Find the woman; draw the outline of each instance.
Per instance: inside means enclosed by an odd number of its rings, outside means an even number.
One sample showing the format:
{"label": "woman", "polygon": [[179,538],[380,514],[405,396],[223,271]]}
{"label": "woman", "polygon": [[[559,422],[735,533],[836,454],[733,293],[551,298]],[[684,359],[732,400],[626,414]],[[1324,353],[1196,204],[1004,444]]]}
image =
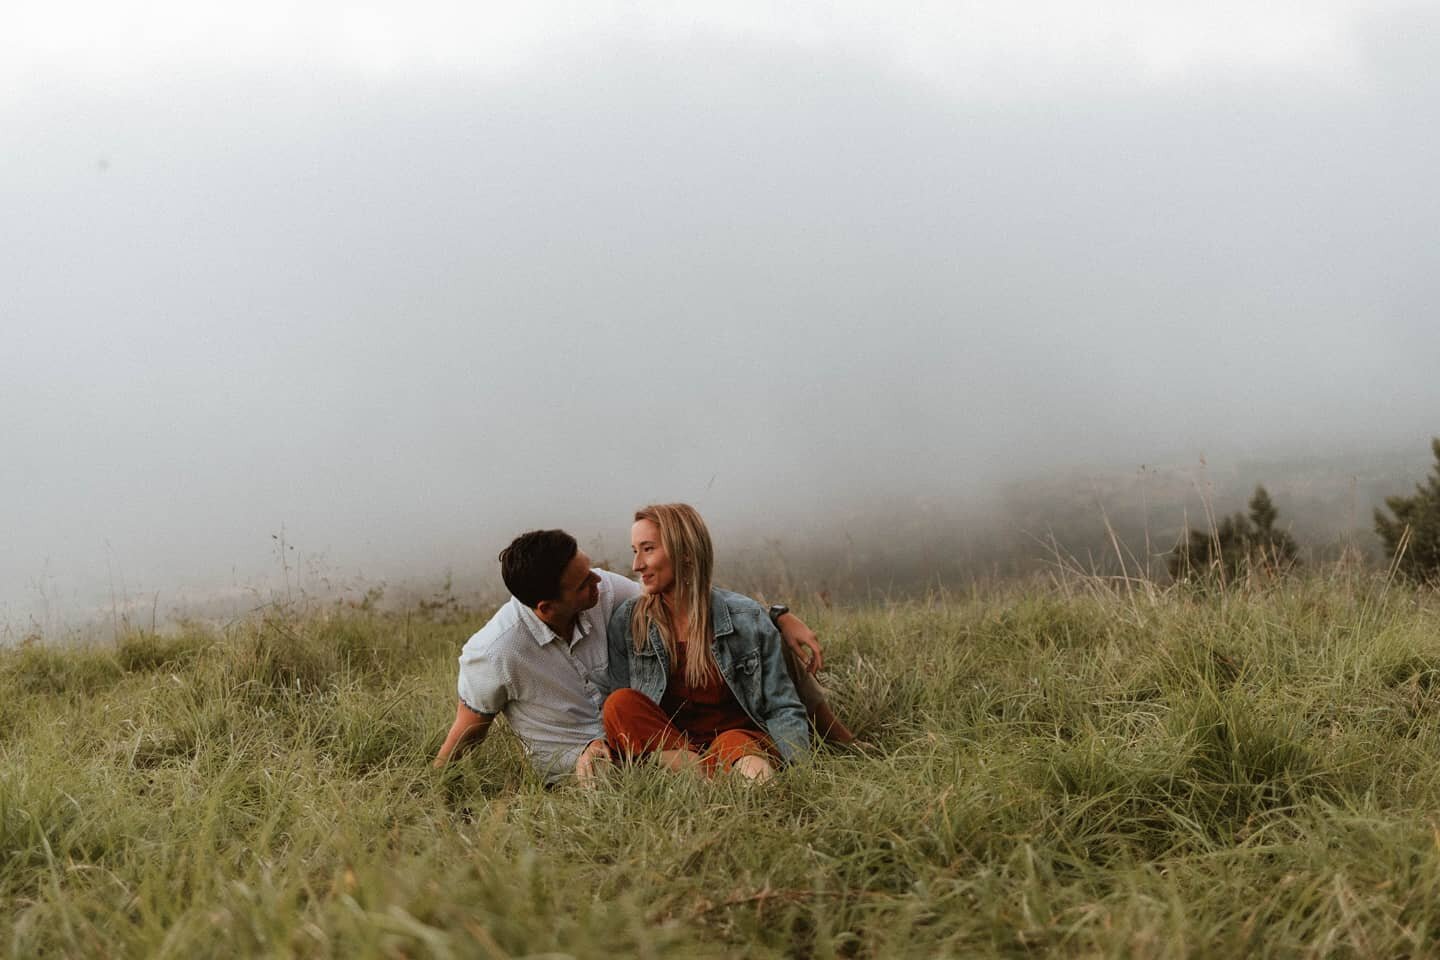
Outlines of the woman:
{"label": "woman", "polygon": [[778,761],[789,762],[809,754],[810,740],[806,714],[784,663],[781,640],[765,609],[750,598],[712,588],[713,546],[703,519],[686,503],[645,506],[636,512],[631,539],[643,593],[616,608],[608,625],[609,659],[602,719],[611,749],[629,758],[653,754],[672,771],[697,766],[709,774],[730,769],[750,779],[764,780],[773,775]]}

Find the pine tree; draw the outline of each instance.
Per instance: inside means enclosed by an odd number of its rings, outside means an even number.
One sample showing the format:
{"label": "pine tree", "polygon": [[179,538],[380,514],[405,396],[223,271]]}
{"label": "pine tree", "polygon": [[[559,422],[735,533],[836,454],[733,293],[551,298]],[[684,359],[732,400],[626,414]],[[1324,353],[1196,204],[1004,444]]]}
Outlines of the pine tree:
{"label": "pine tree", "polygon": [[1257,531],[1264,533],[1271,532],[1278,513],[1266,489],[1261,484],[1256,490],[1248,504],[1250,511],[1250,519]]}
{"label": "pine tree", "polygon": [[1297,563],[1297,545],[1289,533],[1274,527],[1278,512],[1263,485],[1258,485],[1249,503],[1251,531],[1247,554],[1253,567],[1257,563],[1279,572]]}
{"label": "pine tree", "polygon": [[1389,556],[1395,559],[1403,541],[1405,549],[1396,562],[1396,570],[1408,579],[1418,582],[1440,582],[1440,437],[1432,438],[1432,449],[1437,462],[1431,475],[1424,484],[1417,484],[1414,496],[1388,496],[1384,502],[1394,517],[1389,519],[1380,508],[1374,511],[1376,531],[1384,543]]}
{"label": "pine tree", "polygon": [[1191,529],[1172,551],[1168,560],[1169,573],[1177,581],[1216,577],[1223,583],[1231,583],[1250,572],[1283,573],[1297,563],[1298,548],[1290,533],[1275,528],[1278,511],[1262,484],[1257,487],[1249,502],[1249,517],[1239,513],[1222,519],[1212,532]]}

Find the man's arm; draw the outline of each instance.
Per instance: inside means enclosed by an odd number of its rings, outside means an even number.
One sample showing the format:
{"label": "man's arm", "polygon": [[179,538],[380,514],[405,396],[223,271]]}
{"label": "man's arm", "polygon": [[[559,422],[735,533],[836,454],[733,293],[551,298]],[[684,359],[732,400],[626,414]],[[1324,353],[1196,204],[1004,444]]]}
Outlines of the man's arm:
{"label": "man's arm", "polygon": [[[794,615],[786,608],[786,612],[769,619],[780,633],[780,637],[809,674],[816,674],[825,664],[825,657],[814,630],[805,625],[805,621]],[[620,574],[607,570],[601,570],[611,582],[611,588],[615,594],[615,607],[642,593],[638,583]],[[629,687],[629,672],[627,663],[624,679],[614,675],[609,676],[609,688],[605,692],[611,692],[617,681],[620,687]],[[609,630],[612,640],[616,635],[616,622],[612,621]],[[611,663],[615,664],[615,643],[611,644]],[[628,638],[629,630],[627,621],[620,633]]]}
{"label": "man's arm", "polygon": [[433,763],[434,767],[439,768],[462,753],[464,748],[482,741],[490,728],[495,715],[473,712],[462,700],[458,700],[455,719]]}
{"label": "man's arm", "polygon": [[[811,675],[823,668],[823,652],[817,636],[803,621],[785,608],[786,612],[770,617],[786,645]],[[623,575],[607,571],[601,571],[610,582],[617,607],[625,601],[640,595],[642,591],[638,584]],[[615,623],[610,626],[611,637],[615,635]],[[628,673],[621,684],[628,685]],[[628,628],[620,632],[628,637]]]}
{"label": "man's arm", "polygon": [[823,656],[821,646],[815,633],[799,618],[787,608],[785,612],[772,619],[786,645],[809,674],[816,674],[823,666]]}

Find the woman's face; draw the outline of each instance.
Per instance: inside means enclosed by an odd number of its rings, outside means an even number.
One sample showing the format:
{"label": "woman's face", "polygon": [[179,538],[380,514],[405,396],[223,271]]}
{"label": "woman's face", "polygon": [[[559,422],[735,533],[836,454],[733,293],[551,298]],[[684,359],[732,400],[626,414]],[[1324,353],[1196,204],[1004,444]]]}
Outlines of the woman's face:
{"label": "woman's face", "polygon": [[643,519],[633,523],[631,540],[634,553],[633,570],[640,575],[642,589],[647,594],[661,594],[670,592],[674,588],[675,578],[673,565],[662,544],[658,525],[652,521]]}

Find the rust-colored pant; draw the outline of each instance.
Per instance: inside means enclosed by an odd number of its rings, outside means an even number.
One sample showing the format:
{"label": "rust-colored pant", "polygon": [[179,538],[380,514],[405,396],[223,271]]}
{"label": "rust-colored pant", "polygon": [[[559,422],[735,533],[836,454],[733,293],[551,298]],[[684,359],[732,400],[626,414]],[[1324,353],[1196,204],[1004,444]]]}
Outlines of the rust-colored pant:
{"label": "rust-colored pant", "polygon": [[743,756],[760,756],[775,760],[778,754],[770,737],[762,731],[754,729],[739,729],[722,732],[707,742],[676,727],[662,709],[645,695],[631,688],[622,688],[610,694],[602,707],[602,721],[611,751],[623,758],[633,758],[664,750],[681,750],[697,753],[706,774],[711,776],[718,770],[726,770]]}

